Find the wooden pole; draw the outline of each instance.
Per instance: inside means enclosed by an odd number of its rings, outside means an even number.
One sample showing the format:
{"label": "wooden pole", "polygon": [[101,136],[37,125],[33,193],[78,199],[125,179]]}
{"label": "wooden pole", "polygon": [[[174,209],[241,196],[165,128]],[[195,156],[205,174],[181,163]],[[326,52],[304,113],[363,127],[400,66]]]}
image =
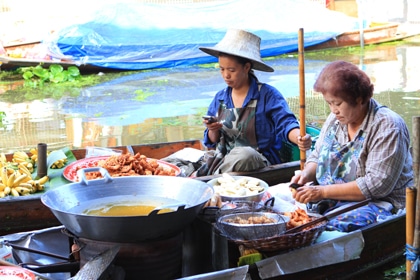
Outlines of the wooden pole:
{"label": "wooden pole", "polygon": [[[406,244],[413,247],[414,231],[415,220],[416,202],[416,195],[417,193],[416,188],[406,188]],[[411,262],[408,257],[407,259],[406,257],[406,279],[410,279],[411,267]]]}
{"label": "wooden pole", "polygon": [[[413,125],[413,167],[414,175],[415,187],[418,193],[420,185],[420,181],[419,177],[420,173],[420,117],[413,117],[412,121]],[[412,244],[412,246],[416,252],[420,246],[420,195],[417,195],[416,200],[415,212],[414,223],[414,238]],[[407,279],[417,279],[418,271],[417,273],[418,268],[414,270],[411,269],[411,264],[406,267],[407,273]],[[407,218],[406,223],[410,222]],[[415,257],[418,258],[418,256]]]}
{"label": "wooden pole", "polygon": [[[299,97],[300,107],[299,111],[300,123],[300,134],[302,137],[306,135],[305,109],[305,81],[304,58],[304,29],[300,27],[298,35],[298,46],[299,68],[299,77],[300,93]],[[300,150],[300,166],[302,170],[306,161],[306,151]]]}

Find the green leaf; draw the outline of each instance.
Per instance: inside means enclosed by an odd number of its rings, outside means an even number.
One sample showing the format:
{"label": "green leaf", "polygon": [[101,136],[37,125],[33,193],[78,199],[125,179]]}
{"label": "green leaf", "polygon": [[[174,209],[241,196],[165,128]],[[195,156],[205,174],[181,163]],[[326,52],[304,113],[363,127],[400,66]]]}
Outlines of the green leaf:
{"label": "green leaf", "polygon": [[45,80],[49,79],[50,74],[48,70],[41,67],[39,69],[38,66],[34,68],[33,73],[35,75],[43,80]]}
{"label": "green leaf", "polygon": [[32,72],[28,71],[27,71],[22,74],[24,75],[22,75],[25,80],[29,80],[30,79],[34,76]]}
{"label": "green leaf", "polygon": [[60,73],[56,73],[56,74],[51,76],[50,79],[51,82],[55,83],[59,83],[65,81],[65,74],[61,72]]}
{"label": "green leaf", "polygon": [[64,71],[62,70],[64,69],[61,65],[57,64],[53,64],[49,66],[49,69],[53,75],[55,75]]}
{"label": "green leaf", "polygon": [[75,66],[69,66],[67,70],[68,71],[70,76],[75,76],[73,77],[80,76],[80,70]]}

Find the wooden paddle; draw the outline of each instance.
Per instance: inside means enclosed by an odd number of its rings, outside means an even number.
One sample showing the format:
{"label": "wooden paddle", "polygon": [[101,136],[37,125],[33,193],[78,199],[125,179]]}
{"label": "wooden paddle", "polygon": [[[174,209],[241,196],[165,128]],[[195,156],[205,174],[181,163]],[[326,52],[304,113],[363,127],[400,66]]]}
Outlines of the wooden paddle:
{"label": "wooden paddle", "polygon": [[366,205],[371,201],[370,199],[366,199],[366,200],[361,201],[349,206],[336,211],[333,211],[321,217],[299,226],[290,229],[284,232],[283,234],[287,234],[294,233],[301,231],[303,229],[313,225],[324,221],[328,221],[333,218],[339,215],[358,208],[362,206]]}
{"label": "wooden paddle", "polygon": [[[303,28],[300,28],[298,34],[298,50],[299,72],[299,77],[300,93],[299,97],[300,107],[299,111],[300,123],[300,134],[303,138],[306,134],[305,110],[305,81],[304,58],[304,32]],[[306,151],[300,150],[300,167],[302,171],[306,160]]]}

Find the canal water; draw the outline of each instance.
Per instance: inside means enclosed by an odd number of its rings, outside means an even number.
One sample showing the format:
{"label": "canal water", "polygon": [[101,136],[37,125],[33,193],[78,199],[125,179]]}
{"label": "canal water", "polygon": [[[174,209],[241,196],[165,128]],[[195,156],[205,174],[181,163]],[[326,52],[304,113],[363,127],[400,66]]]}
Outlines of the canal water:
{"label": "canal water", "polygon": [[[88,146],[108,146],[141,144],[167,142],[202,138],[204,128],[201,117],[207,111],[207,107],[217,91],[226,87],[215,64],[149,71],[103,74],[107,81],[95,85],[52,92],[47,86],[35,95],[32,89],[22,89],[22,81],[0,81],[0,112],[4,113],[0,128],[0,152],[11,152],[17,150],[27,151],[39,143],[47,143],[51,149],[66,147],[73,148],[80,148]],[[305,52],[305,62],[306,122],[320,127],[329,113],[329,109],[320,95],[312,91],[312,86],[320,70],[329,62],[335,60],[345,60],[356,64],[370,76],[375,86],[375,99],[399,113],[412,131],[412,116],[420,116],[420,41],[413,40],[398,43],[367,46],[363,48],[347,48]],[[292,54],[266,59],[275,70],[274,74],[255,71],[259,79],[278,88],[287,99],[291,108],[298,117],[299,111],[299,80],[298,57]]]}

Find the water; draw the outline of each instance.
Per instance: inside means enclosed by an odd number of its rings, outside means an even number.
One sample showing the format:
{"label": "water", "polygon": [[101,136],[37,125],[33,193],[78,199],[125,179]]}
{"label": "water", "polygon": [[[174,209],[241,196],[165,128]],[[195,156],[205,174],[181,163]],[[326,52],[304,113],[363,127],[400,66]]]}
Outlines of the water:
{"label": "water", "polygon": [[[47,143],[50,149],[66,147],[75,148],[90,146],[106,147],[111,146],[167,142],[191,139],[201,139],[203,134],[202,115],[206,114],[207,107],[215,93],[225,86],[218,70],[212,65],[168,69],[139,72],[128,72],[123,75],[97,85],[58,93],[46,94],[47,90],[37,98],[29,89],[18,91],[20,81],[0,82],[0,110],[6,114],[1,128],[0,151],[7,152],[18,150],[26,151],[40,143]],[[330,111],[320,95],[312,92],[311,88],[318,73],[328,62],[340,59],[355,63],[370,76],[375,86],[375,99],[399,113],[405,120],[411,132],[413,116],[419,116],[420,92],[420,43],[416,41],[372,46],[367,46],[362,50],[358,48],[337,49],[325,51],[306,51],[305,57],[306,122],[321,126]],[[267,63],[275,69],[274,73],[256,72],[260,80],[278,88],[287,99],[292,110],[299,115],[299,73],[297,56],[290,55],[268,59]]]}

